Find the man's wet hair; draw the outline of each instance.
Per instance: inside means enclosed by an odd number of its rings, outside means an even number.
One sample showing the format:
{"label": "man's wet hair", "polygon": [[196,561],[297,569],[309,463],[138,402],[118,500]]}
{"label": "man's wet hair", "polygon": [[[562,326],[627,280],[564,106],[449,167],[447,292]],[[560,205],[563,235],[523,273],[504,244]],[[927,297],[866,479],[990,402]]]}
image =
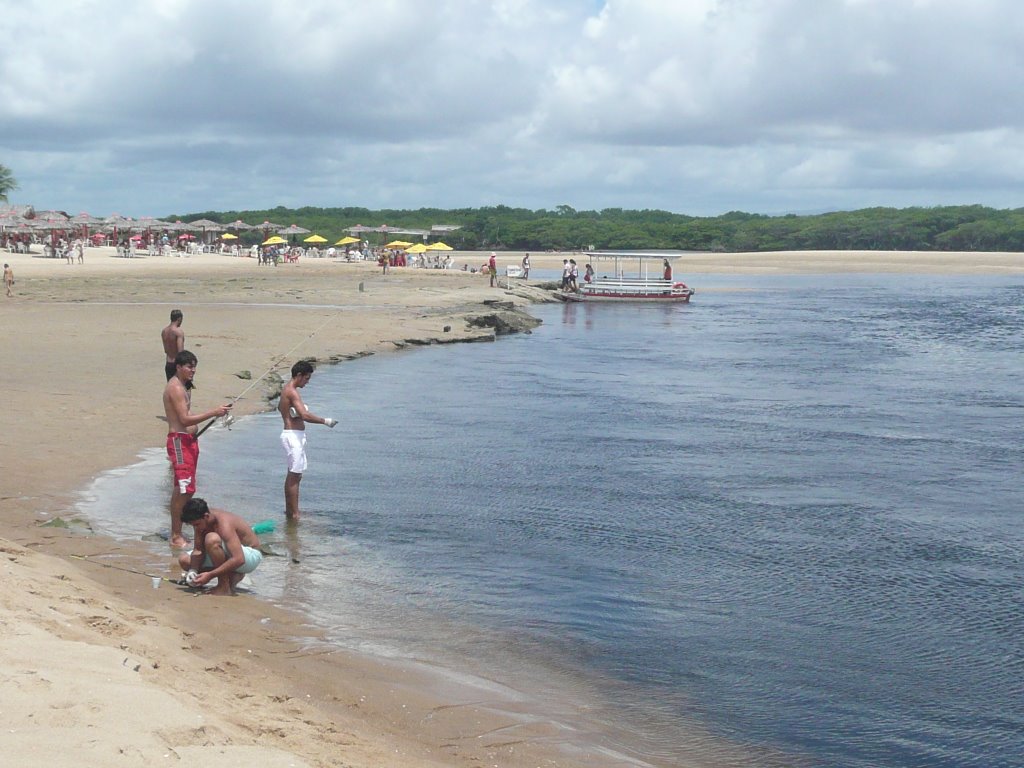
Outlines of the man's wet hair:
{"label": "man's wet hair", "polygon": [[291,374],[293,378],[300,375],[311,374],[314,372],[315,368],[311,361],[307,360],[300,360],[293,365],[291,369]]}
{"label": "man's wet hair", "polygon": [[181,517],[182,522],[187,523],[192,523],[202,518],[210,511],[207,503],[204,499],[197,497],[193,497],[186,502],[182,510]]}
{"label": "man's wet hair", "polygon": [[182,366],[195,365],[198,361],[196,356],[191,352],[187,350],[181,350],[175,357],[175,366]]}

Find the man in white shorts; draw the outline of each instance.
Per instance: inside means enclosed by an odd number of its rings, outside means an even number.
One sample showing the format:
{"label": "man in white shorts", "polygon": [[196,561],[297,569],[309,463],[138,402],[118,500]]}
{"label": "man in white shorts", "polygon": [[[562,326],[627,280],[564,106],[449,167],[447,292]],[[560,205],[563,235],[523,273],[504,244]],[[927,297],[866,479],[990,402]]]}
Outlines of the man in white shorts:
{"label": "man in white shorts", "polygon": [[308,410],[302,400],[300,391],[309,381],[314,371],[314,365],[309,360],[299,360],[291,369],[292,378],[282,389],[278,409],[282,417],[284,426],[280,438],[286,454],[287,462],[287,473],[284,487],[286,510],[286,517],[291,520],[298,520],[300,516],[299,503],[299,486],[303,474],[307,467],[305,426],[306,422],[326,425],[333,428],[338,422],[334,419],[317,416]]}

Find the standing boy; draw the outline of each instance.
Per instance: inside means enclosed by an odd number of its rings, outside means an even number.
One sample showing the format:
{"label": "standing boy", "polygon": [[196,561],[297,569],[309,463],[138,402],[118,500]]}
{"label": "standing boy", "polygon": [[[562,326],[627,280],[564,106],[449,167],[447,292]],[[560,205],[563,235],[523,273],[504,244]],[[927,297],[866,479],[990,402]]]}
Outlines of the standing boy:
{"label": "standing boy", "polygon": [[168,381],[163,394],[163,401],[168,428],[166,449],[173,468],[174,482],[170,505],[171,521],[171,546],[177,549],[187,548],[188,543],[181,534],[182,525],[181,514],[184,504],[196,492],[196,474],[199,451],[198,439],[196,435],[198,425],[207,420],[226,415],[233,405],[228,403],[198,415],[192,414],[190,385],[195,375],[197,364],[197,357],[188,350],[183,350],[175,356],[175,375]]}
{"label": "standing boy", "polygon": [[278,407],[283,420],[283,429],[280,438],[286,454],[287,472],[284,487],[286,510],[286,517],[291,520],[298,520],[300,516],[299,503],[299,486],[303,473],[307,467],[305,426],[306,422],[322,424],[332,428],[338,423],[335,419],[317,416],[308,410],[303,401],[299,390],[306,387],[314,371],[313,364],[309,360],[300,360],[291,367],[292,379],[283,387]]}
{"label": "standing boy", "polygon": [[165,375],[168,382],[176,373],[175,357],[185,348],[185,336],[182,328],[183,314],[180,309],[173,309],[170,314],[170,322],[161,332],[162,343],[165,353]]}

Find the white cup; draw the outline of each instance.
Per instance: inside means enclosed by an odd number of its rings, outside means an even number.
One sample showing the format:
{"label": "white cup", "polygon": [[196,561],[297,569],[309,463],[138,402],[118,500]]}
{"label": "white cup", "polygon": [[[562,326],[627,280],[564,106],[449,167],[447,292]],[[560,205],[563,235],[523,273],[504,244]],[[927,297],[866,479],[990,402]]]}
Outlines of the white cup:
{"label": "white cup", "polygon": [[163,578],[156,576],[151,577],[152,585],[153,589],[158,589]]}

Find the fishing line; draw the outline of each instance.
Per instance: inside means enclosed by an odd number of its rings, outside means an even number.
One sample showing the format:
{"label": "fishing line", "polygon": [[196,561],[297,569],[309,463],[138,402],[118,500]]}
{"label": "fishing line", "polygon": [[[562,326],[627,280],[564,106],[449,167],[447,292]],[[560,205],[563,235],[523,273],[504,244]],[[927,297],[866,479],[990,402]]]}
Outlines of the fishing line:
{"label": "fishing line", "polygon": [[70,557],[76,559],[85,561],[103,567],[130,573],[140,575],[146,576],[150,578],[158,578],[171,583],[180,585],[180,582],[165,576],[160,576],[135,569],[97,561],[91,559],[91,556],[71,554]]}
{"label": "fishing line", "polygon": [[[307,336],[301,339],[294,346],[284,353],[276,358],[269,368],[262,374],[248,385],[242,392],[231,400],[232,406],[236,403],[247,393],[268,375],[273,371],[300,346],[308,341],[327,325],[335,319],[337,314],[340,314],[344,310],[340,309],[330,316],[319,326]],[[196,434],[197,439],[221,417],[217,416],[209,420]],[[230,413],[226,416],[230,419]],[[230,425],[231,421],[225,422]]]}

